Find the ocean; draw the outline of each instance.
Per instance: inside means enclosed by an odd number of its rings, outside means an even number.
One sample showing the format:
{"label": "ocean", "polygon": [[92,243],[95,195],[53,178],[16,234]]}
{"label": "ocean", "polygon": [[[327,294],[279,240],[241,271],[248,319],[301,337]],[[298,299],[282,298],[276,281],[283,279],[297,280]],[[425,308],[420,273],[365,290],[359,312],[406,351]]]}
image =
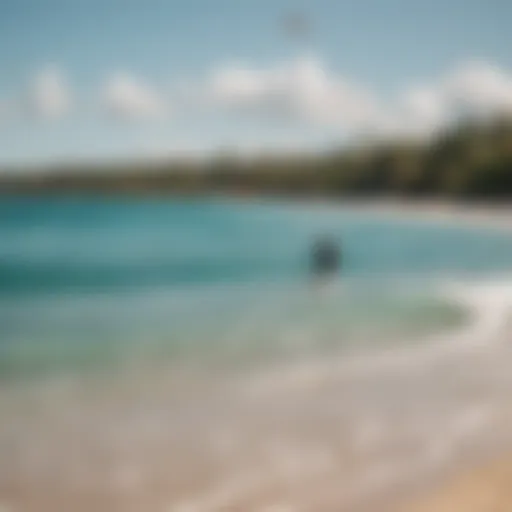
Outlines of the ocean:
{"label": "ocean", "polygon": [[[486,359],[475,366],[451,366],[456,347],[486,346],[490,337],[504,337],[512,302],[509,283],[512,272],[512,235],[496,230],[365,212],[342,206],[269,200],[98,198],[100,197],[11,197],[0,201],[0,413],[6,420],[0,428],[0,499],[24,506],[18,510],[64,510],[62,502],[79,511],[76,498],[88,488],[90,499],[82,510],[110,510],[115,500],[128,500],[119,510],[165,510],[127,505],[136,493],[144,503],[168,503],[166,510],[183,510],[177,502],[198,497],[220,471],[227,475],[263,464],[256,455],[263,442],[272,468],[295,455],[299,485],[302,460],[307,468],[315,467],[312,458],[336,471],[347,471],[346,456],[340,464],[336,453],[382,442],[393,454],[416,453],[406,442],[413,434],[426,436],[429,458],[443,458],[448,447],[440,444],[449,421],[461,422],[461,429],[488,417],[483,410],[503,397],[507,369]],[[323,291],[312,286],[308,263],[313,242],[326,234],[342,246],[343,262],[339,276]],[[247,496],[233,482],[233,510],[247,510]],[[364,455],[368,468],[380,468],[382,453]],[[466,396],[474,387],[489,394],[476,404]],[[383,469],[367,486],[384,485],[389,475]],[[409,425],[396,449],[398,423]],[[330,448],[310,448],[322,438],[331,439]],[[264,485],[253,475],[250,497]],[[194,510],[226,510],[218,505],[204,505]],[[315,501],[306,510],[331,510]],[[97,455],[85,455],[87,445]],[[333,497],[335,504],[349,498]]]}
{"label": "ocean", "polygon": [[[319,349],[334,345],[380,344],[417,337],[464,322],[464,312],[443,295],[444,279],[494,276],[512,270],[512,238],[482,230],[393,220],[331,209],[287,204],[209,200],[138,200],[75,198],[16,199],[3,200],[0,207],[0,334],[2,355],[1,374],[31,373],[86,362],[102,363],[102,358],[121,357],[143,345],[168,352],[169,356],[192,352],[223,353],[227,359],[233,343],[238,353],[246,351],[248,358],[264,349],[277,354],[305,340]],[[327,233],[343,245],[343,268],[336,290],[321,298],[311,293],[308,258],[314,239]]]}

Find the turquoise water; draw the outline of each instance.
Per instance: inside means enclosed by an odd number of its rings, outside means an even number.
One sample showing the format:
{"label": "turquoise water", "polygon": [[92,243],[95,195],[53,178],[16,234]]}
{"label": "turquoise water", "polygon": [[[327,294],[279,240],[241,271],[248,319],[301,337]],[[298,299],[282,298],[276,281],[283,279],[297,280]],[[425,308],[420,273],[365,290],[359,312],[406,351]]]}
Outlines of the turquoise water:
{"label": "turquoise water", "polygon": [[[31,375],[79,366],[110,364],[127,356],[195,360],[256,361],[293,355],[301,351],[324,351],[342,347],[418,341],[423,335],[458,326],[465,320],[465,313],[442,293],[446,280],[495,277],[512,271],[512,238],[499,232],[405,221],[340,209],[273,202],[243,202],[216,200],[166,200],[83,198],[13,198],[0,201],[0,370],[3,375]],[[325,233],[337,238],[344,246],[343,278],[326,294],[318,295],[308,284],[308,252],[314,238]]]}

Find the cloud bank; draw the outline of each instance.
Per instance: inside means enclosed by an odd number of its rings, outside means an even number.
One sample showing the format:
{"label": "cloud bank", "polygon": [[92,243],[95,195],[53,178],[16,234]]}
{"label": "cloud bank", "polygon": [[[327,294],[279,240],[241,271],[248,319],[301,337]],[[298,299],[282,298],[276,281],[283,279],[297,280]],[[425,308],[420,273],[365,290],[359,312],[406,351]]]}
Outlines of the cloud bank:
{"label": "cloud bank", "polygon": [[[366,86],[339,74],[333,73],[318,57],[306,56],[267,67],[244,64],[223,64],[216,67],[202,79],[192,82],[185,95],[169,89],[165,91],[158,90],[143,79],[126,73],[117,73],[108,77],[99,91],[100,116],[130,121],[164,119],[174,123],[173,113],[177,110],[182,116],[214,113],[220,121],[226,115],[249,119],[297,123],[328,129],[334,134],[354,136],[362,134],[384,137],[391,137],[403,135],[424,137],[432,134],[464,116],[481,119],[503,113],[512,114],[512,74],[492,64],[481,61],[468,62],[457,66],[437,79],[405,86],[394,99],[383,98]],[[80,112],[80,101],[72,102],[72,93],[61,70],[54,66],[45,68],[35,75],[30,86],[29,101],[32,113],[45,119],[56,119]],[[0,99],[0,105],[7,105]]]}
{"label": "cloud bank", "polygon": [[261,69],[245,66],[231,66],[223,67],[213,74],[210,83],[213,98],[224,108],[237,110],[241,115],[267,114],[297,118],[320,125],[329,126],[349,134],[366,133],[385,136],[391,136],[408,134],[422,136],[431,134],[464,115],[475,119],[503,113],[512,113],[512,76],[495,66],[482,62],[472,62],[458,66],[439,80],[406,88],[390,103],[363,86],[354,83],[344,77],[331,74],[318,58],[299,59],[272,69]]}

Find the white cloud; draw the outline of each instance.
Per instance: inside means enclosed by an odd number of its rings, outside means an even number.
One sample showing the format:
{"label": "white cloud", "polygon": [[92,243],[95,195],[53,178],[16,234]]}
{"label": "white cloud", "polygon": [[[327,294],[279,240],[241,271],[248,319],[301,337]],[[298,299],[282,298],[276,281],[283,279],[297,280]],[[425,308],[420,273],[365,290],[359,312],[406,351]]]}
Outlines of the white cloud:
{"label": "white cloud", "polygon": [[388,137],[408,135],[425,137],[432,134],[459,118],[461,114],[478,117],[504,112],[512,112],[512,76],[496,67],[485,63],[471,63],[456,67],[453,71],[434,81],[407,87],[392,101],[387,101],[343,76],[332,75],[316,58],[304,58],[268,69],[236,65],[224,66],[214,73],[209,83],[212,98],[216,104],[243,114],[259,114],[297,118],[319,125],[327,126],[352,135],[363,134]]}
{"label": "white cloud", "polygon": [[[333,137],[366,135],[391,138],[398,136],[428,136],[459,119],[461,115],[480,118],[503,112],[512,113],[512,74],[494,65],[484,62],[471,62],[454,67],[442,76],[410,85],[406,83],[395,98],[382,98],[367,87],[342,74],[333,73],[317,57],[307,56],[272,66],[260,66],[233,64],[220,66],[205,80],[186,82],[169,93],[171,103],[142,79],[121,72],[108,77],[102,91],[102,105],[111,113],[123,119],[162,119],[175,112],[194,118],[213,113],[207,108],[215,107],[214,115],[219,119],[228,112],[237,116],[264,118],[271,122],[279,119],[293,122],[300,131],[306,125],[330,130]],[[55,67],[47,67],[35,76],[30,88],[30,104],[32,111],[45,118],[59,118],[71,109],[71,93],[62,71]],[[25,107],[23,97],[12,98],[0,103],[0,121],[21,116]],[[239,139],[241,135],[234,132],[233,137]]]}
{"label": "white cloud", "polygon": [[127,118],[157,118],[165,115],[168,111],[168,107],[158,93],[148,85],[137,79],[126,74],[118,74],[111,77],[107,82],[103,92],[103,98],[106,105],[112,113],[120,117]]}
{"label": "white cloud", "polygon": [[512,76],[496,67],[484,62],[471,62],[456,69],[448,78],[445,85],[446,92],[453,102],[475,114],[491,114],[502,111],[512,112]]}
{"label": "white cloud", "polygon": [[404,93],[403,99],[403,103],[407,112],[413,119],[422,124],[432,125],[436,125],[445,121],[447,112],[447,99],[443,91],[434,87],[422,86],[412,88]]}
{"label": "white cloud", "polygon": [[248,112],[255,112],[301,119],[319,124],[333,125],[353,129],[363,126],[376,115],[376,105],[369,94],[361,88],[353,85],[349,81],[335,77],[328,73],[316,58],[303,58],[293,62],[269,69],[257,69],[245,66],[233,65],[221,68],[213,74],[210,84],[213,100],[221,106]]}
{"label": "white cloud", "polygon": [[379,101],[381,115],[374,118],[367,131],[371,135],[381,138],[407,137],[422,138],[433,135],[450,121],[448,102],[443,90],[436,85],[415,85],[400,92],[394,101]]}
{"label": "white cloud", "polygon": [[30,104],[37,114],[45,118],[57,118],[62,116],[67,113],[71,106],[71,99],[70,92],[62,72],[56,67],[51,66],[44,69],[36,75],[30,91]]}
{"label": "white cloud", "polygon": [[399,109],[391,111],[404,133],[423,135],[435,134],[439,129],[447,126],[463,117],[475,120],[483,119],[504,113],[512,113],[512,75],[490,64],[479,62],[471,62],[456,67],[439,80],[422,86],[406,89],[399,100]]}

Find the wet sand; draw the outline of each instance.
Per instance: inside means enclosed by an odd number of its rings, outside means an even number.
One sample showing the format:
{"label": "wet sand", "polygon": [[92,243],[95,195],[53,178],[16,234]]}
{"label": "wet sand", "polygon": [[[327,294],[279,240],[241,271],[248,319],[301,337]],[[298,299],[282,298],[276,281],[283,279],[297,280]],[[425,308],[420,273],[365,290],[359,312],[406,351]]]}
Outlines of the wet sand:
{"label": "wet sand", "polygon": [[392,512],[409,498],[418,503],[447,478],[512,445],[510,348],[497,351],[465,350],[439,362],[436,358],[404,359],[391,356],[370,368],[365,361],[303,361],[252,374],[201,378],[193,372],[180,374],[165,367],[136,368],[93,380],[65,379],[1,390],[0,459],[0,501],[6,510],[32,512],[79,511],[174,512],[225,511],[323,511]]}

